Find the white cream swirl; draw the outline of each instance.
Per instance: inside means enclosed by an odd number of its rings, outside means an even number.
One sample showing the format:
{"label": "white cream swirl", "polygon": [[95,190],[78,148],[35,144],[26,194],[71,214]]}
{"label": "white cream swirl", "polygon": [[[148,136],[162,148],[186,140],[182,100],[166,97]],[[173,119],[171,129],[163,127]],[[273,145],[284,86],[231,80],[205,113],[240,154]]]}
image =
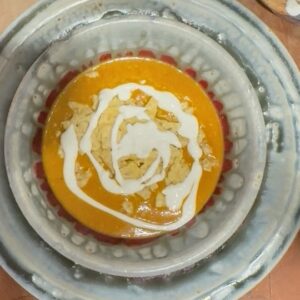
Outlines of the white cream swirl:
{"label": "white cream swirl", "polygon": [[[92,115],[87,129],[79,144],[72,124],[61,136],[61,144],[64,154],[63,176],[66,184],[72,193],[90,205],[123,221],[140,228],[161,231],[171,231],[179,228],[192,219],[195,213],[197,192],[202,173],[202,168],[199,161],[202,153],[197,140],[199,127],[197,119],[193,116],[183,111],[180,101],[171,93],[158,91],[152,87],[133,83],[128,83],[109,89],[102,90],[99,95],[99,103],[96,110]],[[176,222],[165,225],[154,224],[134,218],[103,205],[83,192],[77,184],[75,173],[75,166],[79,150],[88,156],[94,166],[103,187],[111,193],[126,195],[133,194],[142,190],[146,187],[163,180],[165,176],[165,170],[169,164],[170,158],[170,145],[181,149],[181,145],[175,133],[159,131],[155,122],[150,119],[144,108],[130,105],[124,105],[119,108],[119,114],[113,125],[111,137],[112,157],[115,178],[111,178],[110,173],[93,157],[91,138],[99,119],[114,97],[118,97],[122,101],[126,101],[131,97],[131,93],[136,90],[140,90],[156,100],[159,108],[172,113],[177,118],[180,125],[177,133],[188,140],[188,151],[193,160],[192,168],[185,180],[178,184],[167,186],[162,192],[165,196],[168,209],[174,211],[182,209],[181,217]],[[124,180],[119,169],[118,160],[127,155],[135,155],[140,158],[145,158],[154,148],[159,155],[141,178],[134,180]],[[119,128],[125,119],[134,117],[144,122],[131,125],[127,125],[127,132],[118,143],[117,137]],[[156,170],[162,161],[163,168],[160,173],[156,175]]]}

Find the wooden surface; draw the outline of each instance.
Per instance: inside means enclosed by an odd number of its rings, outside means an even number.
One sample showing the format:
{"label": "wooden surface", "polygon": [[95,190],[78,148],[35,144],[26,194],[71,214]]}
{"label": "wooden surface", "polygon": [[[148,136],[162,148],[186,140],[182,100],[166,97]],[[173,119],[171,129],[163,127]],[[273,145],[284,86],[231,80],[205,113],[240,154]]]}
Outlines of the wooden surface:
{"label": "wooden surface", "polygon": [[[300,300],[300,287],[299,283],[300,273],[300,234],[297,238],[285,256],[272,272],[254,289],[243,298],[243,300]],[[297,63],[300,68],[300,23],[293,23],[287,20],[274,15],[254,0],[239,0],[268,24],[286,46]],[[23,11],[36,1],[34,0],[0,0],[0,32]],[[33,300],[33,298],[13,281],[5,272],[0,269],[0,300]],[[275,2],[278,0],[271,0]]]}

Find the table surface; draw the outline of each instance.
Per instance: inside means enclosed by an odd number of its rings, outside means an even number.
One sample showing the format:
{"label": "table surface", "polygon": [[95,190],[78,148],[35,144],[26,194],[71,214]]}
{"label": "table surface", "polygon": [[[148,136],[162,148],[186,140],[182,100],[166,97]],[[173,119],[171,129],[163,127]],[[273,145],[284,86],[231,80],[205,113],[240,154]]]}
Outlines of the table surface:
{"label": "table surface", "polygon": [[[300,271],[300,233],[290,248],[279,264],[275,268],[258,286],[241,299],[245,300],[300,300],[300,287],[299,283]],[[240,0],[243,4],[249,8],[270,27],[285,45],[296,62],[300,69],[300,22],[296,23],[273,14],[264,7],[253,0]],[[37,0],[0,0],[0,33],[23,11]],[[0,269],[0,300],[33,300],[35,299],[15,283],[4,271]]]}

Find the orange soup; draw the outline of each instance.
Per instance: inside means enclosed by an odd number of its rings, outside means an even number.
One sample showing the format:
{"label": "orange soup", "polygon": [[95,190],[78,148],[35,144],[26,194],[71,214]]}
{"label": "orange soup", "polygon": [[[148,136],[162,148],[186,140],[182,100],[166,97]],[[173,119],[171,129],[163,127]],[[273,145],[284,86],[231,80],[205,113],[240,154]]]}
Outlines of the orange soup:
{"label": "orange soup", "polygon": [[94,231],[114,237],[129,238],[145,238],[176,230],[188,222],[204,207],[216,187],[222,168],[224,150],[222,130],[218,115],[212,103],[206,94],[194,80],[173,66],[154,59],[136,58],[121,58],[104,62],[88,69],[74,78],[58,96],[49,113],[43,134],[42,151],[42,160],[47,180],[53,192],[65,210],[81,223]]}

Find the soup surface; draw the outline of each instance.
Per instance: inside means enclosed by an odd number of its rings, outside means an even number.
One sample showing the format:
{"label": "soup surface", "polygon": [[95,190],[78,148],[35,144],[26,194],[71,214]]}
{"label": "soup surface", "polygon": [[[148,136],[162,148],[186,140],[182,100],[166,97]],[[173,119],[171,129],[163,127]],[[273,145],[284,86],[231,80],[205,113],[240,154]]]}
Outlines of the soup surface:
{"label": "soup surface", "polygon": [[212,103],[199,84],[190,77],[173,66],[157,60],[141,58],[121,58],[101,63],[86,70],[73,79],[58,96],[50,111],[43,134],[42,155],[43,164],[48,183],[58,200],[67,212],[84,225],[100,233],[115,237],[130,238],[140,238],[149,237],[176,230],[191,220],[205,205],[213,193],[218,181],[222,167],[224,150],[222,130],[218,115]]}

